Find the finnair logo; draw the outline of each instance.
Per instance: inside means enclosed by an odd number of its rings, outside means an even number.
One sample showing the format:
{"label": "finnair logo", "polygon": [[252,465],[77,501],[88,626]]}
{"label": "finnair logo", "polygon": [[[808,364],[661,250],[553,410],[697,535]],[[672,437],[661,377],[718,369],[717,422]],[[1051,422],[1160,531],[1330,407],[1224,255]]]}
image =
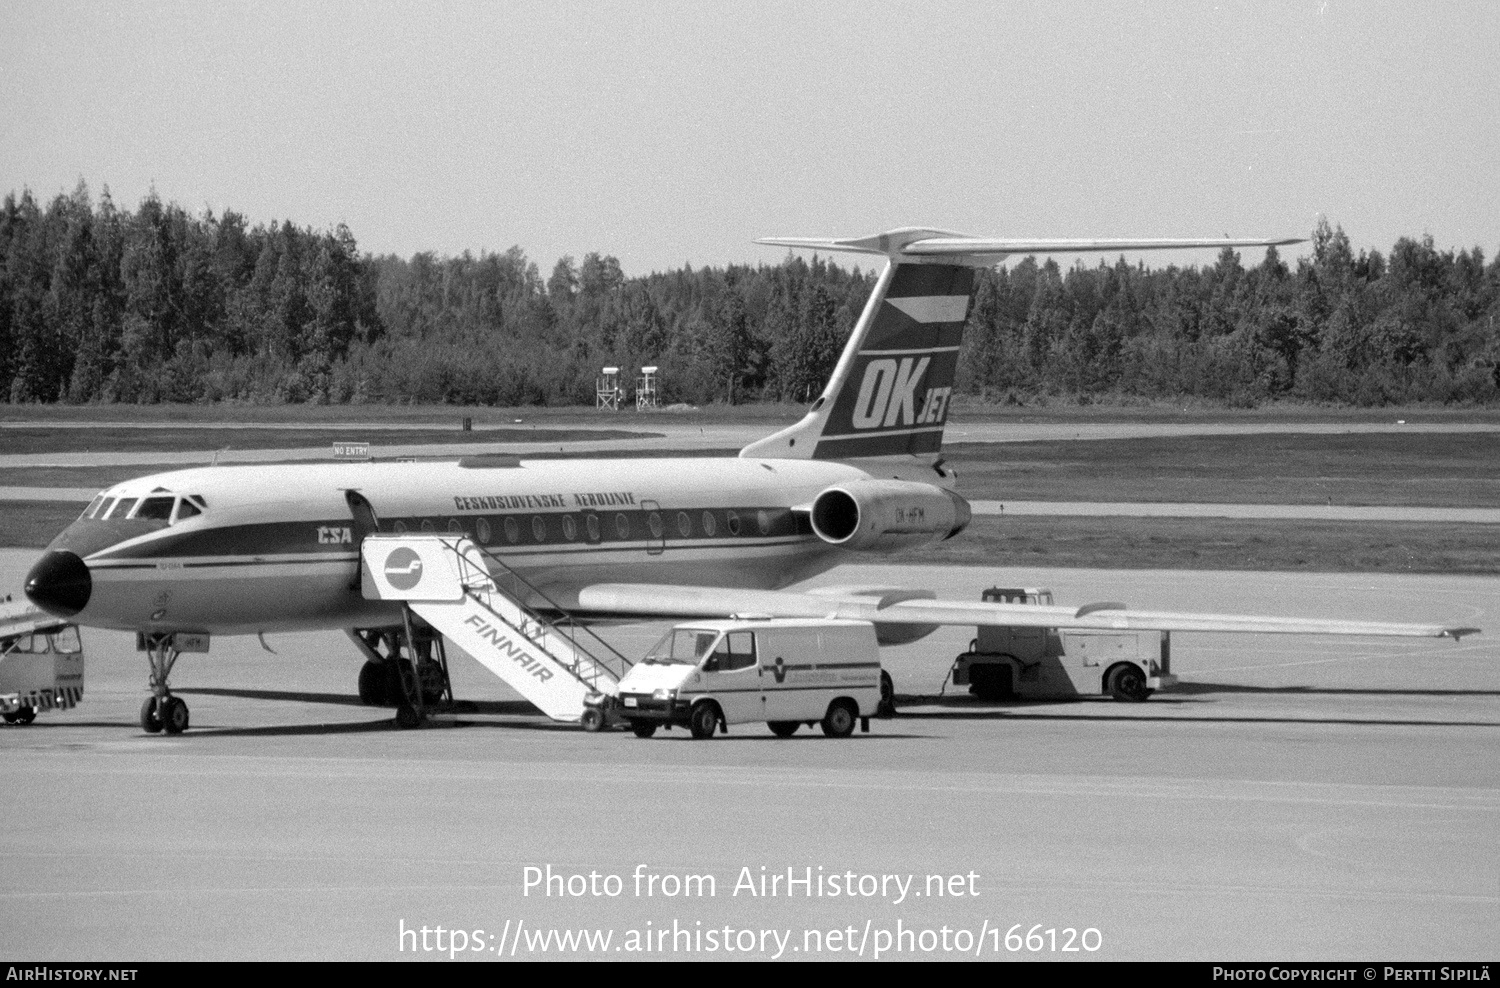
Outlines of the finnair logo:
{"label": "finnair logo", "polygon": [[857,429],[868,429],[943,423],[951,387],[927,388],[919,405],[918,390],[928,369],[931,357],[880,358],[872,360],[866,365],[852,416],[852,425]]}
{"label": "finnair logo", "polygon": [[392,551],[385,562],[383,569],[384,576],[391,586],[398,590],[410,590],[420,581],[422,574],[422,560],[414,550],[403,546]]}

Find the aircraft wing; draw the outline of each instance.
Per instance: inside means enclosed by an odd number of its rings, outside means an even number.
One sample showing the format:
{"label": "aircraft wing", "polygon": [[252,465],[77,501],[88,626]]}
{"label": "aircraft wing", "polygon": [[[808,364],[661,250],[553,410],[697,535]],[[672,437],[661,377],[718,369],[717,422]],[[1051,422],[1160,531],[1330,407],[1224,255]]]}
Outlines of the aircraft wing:
{"label": "aircraft wing", "polygon": [[614,583],[590,585],[579,593],[579,604],[586,613],[615,617],[714,618],[740,616],[841,618],[908,627],[965,626],[1010,626],[1105,630],[1159,630],[1185,632],[1269,633],[1457,638],[1480,631],[1476,628],[1401,623],[1222,614],[1202,614],[1133,610],[1117,602],[1092,603],[1079,607],[940,600],[920,592],[874,588],[865,590],[763,591],[664,585]]}

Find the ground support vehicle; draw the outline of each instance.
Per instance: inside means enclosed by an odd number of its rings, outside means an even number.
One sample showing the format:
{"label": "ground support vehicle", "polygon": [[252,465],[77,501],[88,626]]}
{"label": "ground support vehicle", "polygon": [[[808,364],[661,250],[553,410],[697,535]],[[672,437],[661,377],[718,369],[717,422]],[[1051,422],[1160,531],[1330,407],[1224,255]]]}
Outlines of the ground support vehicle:
{"label": "ground support vehicle", "polygon": [[[968,651],[958,656],[951,670],[952,682],[984,700],[1023,699],[1065,699],[1104,694],[1123,701],[1144,701],[1153,691],[1173,685],[1178,680],[1170,671],[1170,635],[1165,631],[1060,630],[1055,628],[999,626],[979,627]],[[1054,603],[1051,590],[1041,588],[992,588],[983,592],[983,601],[1046,605]]]}
{"label": "ground support vehicle", "polygon": [[790,737],[800,726],[817,724],[829,737],[848,737],[859,723],[867,733],[870,717],[877,715],[882,703],[881,670],[874,626],[870,622],[826,619],[739,619],[695,622],[675,627],[619,681],[616,713],[624,718],[638,737],[651,737],[660,727],[686,726],[695,738],[707,738],[735,723],[764,722],[779,737]]}
{"label": "ground support vehicle", "polygon": [[78,628],[28,603],[17,603],[6,597],[0,604],[0,715],[7,724],[29,725],[40,711],[72,708],[82,699],[84,680],[84,658]]}

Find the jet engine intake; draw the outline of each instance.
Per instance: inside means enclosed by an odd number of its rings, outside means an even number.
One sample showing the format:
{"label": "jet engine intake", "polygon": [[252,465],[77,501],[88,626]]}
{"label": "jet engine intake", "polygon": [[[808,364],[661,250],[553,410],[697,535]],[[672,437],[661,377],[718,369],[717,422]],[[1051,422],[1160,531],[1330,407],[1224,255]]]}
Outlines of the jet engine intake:
{"label": "jet engine intake", "polygon": [[871,479],[839,484],[821,491],[812,504],[810,519],[814,533],[825,542],[845,549],[867,551],[891,551],[949,538],[961,532],[971,520],[969,504],[957,494],[934,485],[908,481]]}

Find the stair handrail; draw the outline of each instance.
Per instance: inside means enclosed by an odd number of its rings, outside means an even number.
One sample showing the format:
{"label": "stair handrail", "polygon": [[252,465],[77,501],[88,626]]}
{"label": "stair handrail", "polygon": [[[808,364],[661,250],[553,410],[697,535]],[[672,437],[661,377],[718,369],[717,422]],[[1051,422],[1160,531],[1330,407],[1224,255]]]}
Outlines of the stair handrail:
{"label": "stair handrail", "polygon": [[[509,594],[528,616],[559,636],[567,639],[574,649],[588,659],[598,670],[621,679],[634,663],[588,627],[572,620],[569,612],[504,561],[499,555],[471,541],[484,558],[496,565],[517,584],[526,588],[531,594],[545,602],[552,611],[568,617],[567,626],[533,611],[526,603],[526,594],[514,593]],[[582,632],[618,660],[620,667],[618,672],[592,650],[578,641],[577,631]],[[451,545],[455,554],[466,568],[473,565],[458,548],[456,539]],[[598,673],[586,678],[574,664],[571,668],[575,675],[597,686]],[[485,570],[484,577],[498,586],[494,573]],[[473,594],[472,590],[464,580],[465,592]]]}

